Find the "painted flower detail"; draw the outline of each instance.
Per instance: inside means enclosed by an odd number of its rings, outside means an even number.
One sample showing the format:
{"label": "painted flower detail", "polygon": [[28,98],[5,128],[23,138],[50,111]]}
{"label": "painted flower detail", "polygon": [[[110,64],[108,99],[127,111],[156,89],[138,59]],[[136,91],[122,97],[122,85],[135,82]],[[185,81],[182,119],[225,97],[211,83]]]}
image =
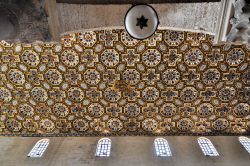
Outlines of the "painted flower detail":
{"label": "painted flower detail", "polygon": [[180,73],[175,69],[168,69],[162,73],[162,78],[163,82],[167,84],[168,85],[173,85],[177,83],[180,79]]}
{"label": "painted flower detail", "polygon": [[145,51],[142,56],[142,62],[146,65],[150,67],[154,67],[156,66],[160,63],[161,59],[161,55],[158,50],[153,49],[149,49]]}
{"label": "painted flower detail", "polygon": [[226,60],[230,65],[237,66],[244,60],[245,56],[245,52],[240,48],[235,48],[231,50],[227,55]]}
{"label": "painted flower detail", "polygon": [[159,97],[159,91],[154,87],[149,87],[145,88],[142,92],[142,96],[145,101],[152,102],[158,99]]}
{"label": "painted flower detail", "polygon": [[203,53],[197,48],[193,49],[195,48],[191,49],[185,54],[184,60],[185,62],[188,66],[196,66],[200,64],[202,62],[203,58]]}
{"label": "painted flower detail", "polygon": [[101,60],[103,63],[104,64],[108,67],[112,67],[116,66],[119,62],[119,55],[115,50],[111,49],[106,49],[101,55]]}
{"label": "painted flower detail", "polygon": [[16,69],[11,69],[8,73],[8,77],[11,82],[17,85],[23,85],[25,82],[25,78],[24,74],[20,71]]}

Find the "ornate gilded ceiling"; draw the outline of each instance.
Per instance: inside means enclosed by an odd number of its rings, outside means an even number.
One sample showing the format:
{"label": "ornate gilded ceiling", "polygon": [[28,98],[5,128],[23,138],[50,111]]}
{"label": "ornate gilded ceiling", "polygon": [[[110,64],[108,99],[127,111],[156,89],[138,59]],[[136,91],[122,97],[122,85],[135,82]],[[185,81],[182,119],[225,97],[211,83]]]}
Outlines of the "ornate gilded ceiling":
{"label": "ornate gilded ceiling", "polygon": [[249,134],[250,128],[250,55],[249,57],[250,47],[245,45],[228,45],[212,46],[213,36],[201,33],[169,30],[158,30],[152,37],[147,40],[140,41],[132,39],[123,29],[89,31],[69,34],[63,37],[61,43],[38,43],[30,44],[18,43],[10,44],[3,41],[0,44],[0,135],[47,136],[55,136],[80,135],[84,136],[99,135],[161,135],[202,134],[209,135],[232,134]]}

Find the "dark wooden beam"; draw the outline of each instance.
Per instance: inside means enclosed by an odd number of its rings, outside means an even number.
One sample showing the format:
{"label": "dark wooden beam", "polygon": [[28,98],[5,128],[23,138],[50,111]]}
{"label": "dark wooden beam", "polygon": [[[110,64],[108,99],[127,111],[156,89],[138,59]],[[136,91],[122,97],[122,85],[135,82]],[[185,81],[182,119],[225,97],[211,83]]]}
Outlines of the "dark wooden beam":
{"label": "dark wooden beam", "polygon": [[76,4],[140,4],[145,3],[149,4],[164,3],[190,3],[207,2],[219,2],[222,0],[56,0],[58,4],[59,3],[63,3]]}

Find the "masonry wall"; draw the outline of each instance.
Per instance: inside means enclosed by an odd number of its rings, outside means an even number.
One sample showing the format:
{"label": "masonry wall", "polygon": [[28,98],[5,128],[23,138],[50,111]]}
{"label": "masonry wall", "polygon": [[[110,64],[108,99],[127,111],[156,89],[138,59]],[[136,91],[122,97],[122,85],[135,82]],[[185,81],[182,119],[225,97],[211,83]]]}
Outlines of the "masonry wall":
{"label": "masonry wall", "polygon": [[229,137],[222,136],[208,137],[213,143],[217,149],[220,155],[219,157],[208,157],[204,156],[197,143],[197,137],[185,136],[170,136],[165,138],[168,140],[173,156],[171,157],[156,157],[153,144],[155,137],[111,137],[112,142],[111,157],[105,158],[96,158],[95,156],[96,144],[100,138],[94,137],[78,137],[50,138],[50,143],[42,158],[29,158],[27,155],[34,145],[40,138],[8,137],[0,137],[0,165],[3,166],[68,166],[77,166],[161,166],[165,165],[174,166],[249,166],[250,160],[250,155],[239,143],[237,137],[227,136]]}

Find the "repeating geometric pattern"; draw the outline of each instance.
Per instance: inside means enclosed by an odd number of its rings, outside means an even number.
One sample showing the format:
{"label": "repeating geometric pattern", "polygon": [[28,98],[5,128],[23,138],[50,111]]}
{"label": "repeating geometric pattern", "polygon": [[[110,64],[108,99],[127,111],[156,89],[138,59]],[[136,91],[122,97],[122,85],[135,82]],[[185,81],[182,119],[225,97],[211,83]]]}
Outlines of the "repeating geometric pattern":
{"label": "repeating geometric pattern", "polygon": [[231,134],[250,134],[250,47],[246,45],[213,45],[213,36],[204,33],[167,30],[157,30],[155,34],[148,39],[140,41],[131,38],[124,29],[110,29],[68,34],[63,37],[61,43],[35,43],[31,44],[17,43],[8,43],[3,40],[0,44],[0,135],[39,136],[62,136],[73,135],[77,136],[108,135],[168,135],[195,134],[208,135]]}

